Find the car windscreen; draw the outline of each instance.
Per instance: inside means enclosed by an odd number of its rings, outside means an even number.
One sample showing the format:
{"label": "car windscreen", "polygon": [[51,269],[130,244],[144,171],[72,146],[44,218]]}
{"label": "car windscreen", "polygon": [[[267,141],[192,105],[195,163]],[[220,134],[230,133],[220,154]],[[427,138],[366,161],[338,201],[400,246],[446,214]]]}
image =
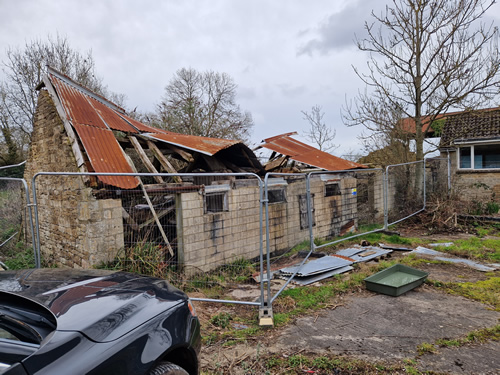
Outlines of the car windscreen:
{"label": "car windscreen", "polygon": [[5,339],[16,339],[23,342],[34,344],[40,344],[44,338],[56,329],[56,321],[52,313],[42,306],[30,300],[10,293],[0,292],[0,329]]}

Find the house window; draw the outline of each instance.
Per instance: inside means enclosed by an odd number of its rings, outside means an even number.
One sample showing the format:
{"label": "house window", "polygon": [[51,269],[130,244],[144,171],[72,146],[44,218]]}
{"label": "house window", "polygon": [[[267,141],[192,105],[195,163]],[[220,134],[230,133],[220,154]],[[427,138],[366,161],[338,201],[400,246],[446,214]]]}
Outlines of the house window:
{"label": "house window", "polygon": [[286,194],[284,186],[283,188],[276,189],[270,190],[268,192],[268,202],[271,203],[281,203],[286,202]]}
{"label": "house window", "polygon": [[496,169],[500,168],[500,145],[472,145],[474,146],[460,147],[459,150],[459,165],[461,169]]}
{"label": "house window", "polygon": [[325,197],[336,196],[340,196],[341,194],[341,190],[339,181],[334,183],[326,183],[325,186]]}
{"label": "house window", "polygon": [[228,185],[213,185],[209,186],[205,186],[204,203],[204,209],[205,213],[214,213],[226,211],[229,211],[228,197],[228,193],[230,189]]}

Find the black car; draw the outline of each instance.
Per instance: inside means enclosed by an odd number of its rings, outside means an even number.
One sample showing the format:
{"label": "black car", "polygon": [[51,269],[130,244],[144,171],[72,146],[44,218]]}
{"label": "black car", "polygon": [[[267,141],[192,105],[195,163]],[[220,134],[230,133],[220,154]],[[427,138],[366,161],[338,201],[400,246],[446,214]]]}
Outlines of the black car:
{"label": "black car", "polygon": [[39,374],[64,375],[91,374],[129,374],[146,375],[199,374],[198,356],[201,344],[199,321],[187,296],[164,280],[130,273],[98,270],[52,269],[36,269],[19,271],[0,271],[0,374],[11,375]]}

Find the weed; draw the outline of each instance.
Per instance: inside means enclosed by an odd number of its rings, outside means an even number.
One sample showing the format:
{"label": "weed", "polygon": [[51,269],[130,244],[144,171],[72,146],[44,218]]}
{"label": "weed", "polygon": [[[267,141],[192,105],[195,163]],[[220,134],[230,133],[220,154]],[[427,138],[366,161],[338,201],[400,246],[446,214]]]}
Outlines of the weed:
{"label": "weed", "polygon": [[210,321],[213,325],[224,329],[229,327],[230,322],[232,319],[232,315],[226,312],[223,312],[218,314],[211,317]]}
{"label": "weed", "polygon": [[421,355],[428,353],[434,353],[437,351],[435,345],[433,344],[424,342],[424,343],[421,344],[417,346],[417,352],[420,356]]}
{"label": "weed", "polygon": [[494,214],[498,213],[500,209],[500,205],[498,203],[494,202],[488,202],[485,209],[487,214]]}
{"label": "weed", "polygon": [[22,269],[35,268],[34,253],[33,249],[29,248],[24,248],[23,243],[16,244],[17,250],[10,251],[6,258],[4,262],[9,269]]}

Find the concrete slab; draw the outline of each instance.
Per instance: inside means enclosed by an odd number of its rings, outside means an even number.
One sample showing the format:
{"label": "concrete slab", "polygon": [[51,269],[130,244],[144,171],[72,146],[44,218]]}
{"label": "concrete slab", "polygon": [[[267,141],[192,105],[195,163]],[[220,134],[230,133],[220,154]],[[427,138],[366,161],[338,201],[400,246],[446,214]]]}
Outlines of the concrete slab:
{"label": "concrete slab", "polygon": [[[292,342],[295,349],[307,348],[308,351],[336,354],[347,354],[366,359],[379,361],[412,358],[417,355],[417,345],[426,342],[430,343],[440,338],[452,338],[459,337],[477,329],[496,326],[500,317],[500,312],[488,310],[486,306],[466,299],[462,297],[449,295],[429,289],[425,285],[400,297],[370,294],[367,298],[355,297],[345,305],[325,312],[319,316],[311,316],[298,319],[296,323],[286,328],[282,333],[277,343],[280,347],[289,349]],[[495,359],[493,365],[500,367],[500,356]]]}

